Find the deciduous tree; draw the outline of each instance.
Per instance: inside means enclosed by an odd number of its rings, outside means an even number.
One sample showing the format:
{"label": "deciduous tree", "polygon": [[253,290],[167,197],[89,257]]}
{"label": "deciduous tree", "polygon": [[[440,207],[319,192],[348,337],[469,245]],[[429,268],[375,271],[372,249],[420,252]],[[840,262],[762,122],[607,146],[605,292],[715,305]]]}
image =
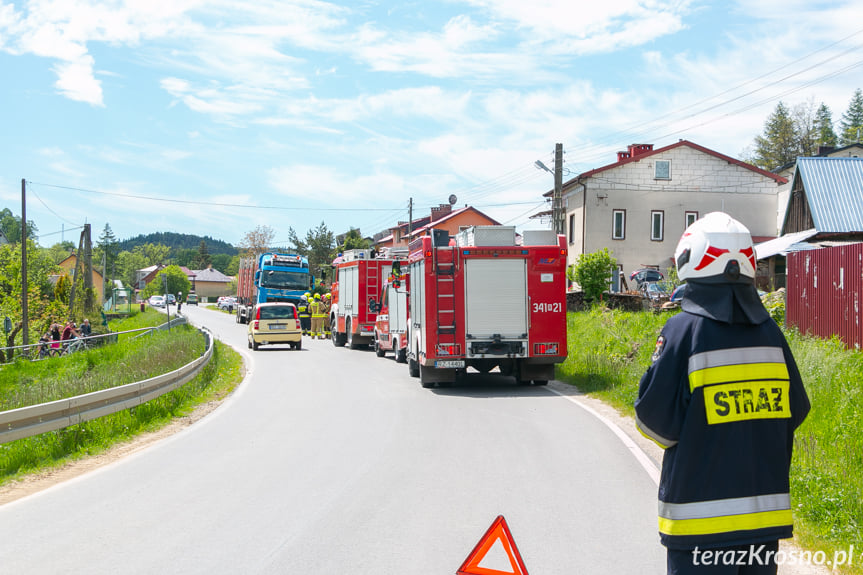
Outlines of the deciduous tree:
{"label": "deciduous tree", "polygon": [[[9,208],[3,208],[0,212],[0,229],[10,243],[19,243],[21,239],[21,234],[22,228],[20,216],[16,216]],[[31,239],[35,239],[38,230],[32,220],[28,220],[27,225],[27,237]]]}
{"label": "deciduous tree", "polygon": [[238,246],[245,256],[250,255],[256,257],[268,251],[272,245],[275,235],[274,231],[271,227],[264,225],[259,225],[255,228],[245,233]]}

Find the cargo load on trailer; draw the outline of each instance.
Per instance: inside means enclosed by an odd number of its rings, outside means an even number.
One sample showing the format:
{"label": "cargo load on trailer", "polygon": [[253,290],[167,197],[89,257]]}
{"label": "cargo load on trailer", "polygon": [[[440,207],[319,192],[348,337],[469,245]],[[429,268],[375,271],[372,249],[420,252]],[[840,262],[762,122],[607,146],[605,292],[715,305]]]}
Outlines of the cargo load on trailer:
{"label": "cargo load on trailer", "polygon": [[469,368],[485,373],[497,368],[502,374],[514,376],[519,383],[544,385],[554,377],[554,366],[566,359],[566,238],[551,231],[525,231],[521,245],[516,243],[515,228],[510,226],[477,226],[464,230],[452,238],[446,230],[432,229],[431,234],[411,242],[408,268],[410,277],[409,326],[407,356],[410,374],[420,378],[423,387],[431,387],[437,383],[451,383]]}
{"label": "cargo load on trailer", "polygon": [[382,286],[392,272],[393,262],[405,258],[407,254],[406,250],[388,249],[379,253],[372,249],[355,249],[344,252],[334,265],[333,281],[331,290],[330,325],[333,344],[338,347],[347,346],[353,349],[373,343],[377,315],[374,302],[380,297]]}
{"label": "cargo load on trailer", "polygon": [[310,273],[308,259],[301,255],[270,252],[266,252],[256,257],[247,257],[241,258],[238,271],[237,296],[237,323],[247,323],[254,313],[255,306],[260,303],[279,302],[298,304],[302,295],[313,287],[314,278]]}

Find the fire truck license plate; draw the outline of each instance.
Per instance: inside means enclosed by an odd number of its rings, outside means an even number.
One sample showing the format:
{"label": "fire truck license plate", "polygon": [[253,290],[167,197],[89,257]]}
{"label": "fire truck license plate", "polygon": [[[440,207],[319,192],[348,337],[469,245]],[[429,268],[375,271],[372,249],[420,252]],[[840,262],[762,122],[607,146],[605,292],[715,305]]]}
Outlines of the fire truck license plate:
{"label": "fire truck license plate", "polygon": [[466,363],[462,360],[435,360],[435,368],[464,368]]}

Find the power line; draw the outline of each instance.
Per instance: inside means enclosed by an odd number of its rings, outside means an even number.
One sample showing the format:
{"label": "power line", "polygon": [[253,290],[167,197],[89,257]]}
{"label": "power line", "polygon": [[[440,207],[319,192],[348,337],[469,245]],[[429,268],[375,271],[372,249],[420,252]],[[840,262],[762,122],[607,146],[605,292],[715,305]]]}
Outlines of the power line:
{"label": "power line", "polygon": [[135,199],[192,205],[200,205],[252,209],[280,210],[289,211],[311,211],[342,212],[347,211],[352,212],[361,211],[374,212],[393,211],[395,208],[334,208],[312,207],[297,207],[243,204],[226,203],[207,201],[186,200],[129,194],[125,194],[73,187],[28,181],[27,184],[80,192]]}
{"label": "power line", "polygon": [[[609,141],[610,138],[623,136],[627,134],[636,139],[646,137],[661,139],[682,133],[748,110],[832,78],[860,66],[863,61],[859,61],[833,72],[828,73],[778,94],[763,99],[712,119],[658,136],[650,136],[648,130],[657,128],[658,121],[679,116],[681,112],[710,101],[720,96],[730,93],[791,66],[862,33],[863,28],[841,39],[804,56],[740,84],[735,87],[673,111],[644,122],[638,123],[629,128],[611,133],[599,139],[600,142]],[[855,45],[839,53],[763,85],[744,94],[727,99],[687,115],[680,116],[677,121],[686,120],[716,109],[780,84],[803,73],[810,71],[839,58],[860,49],[862,45]],[[608,151],[604,149],[585,158],[582,154],[580,163],[585,163],[602,157]],[[595,150],[597,145],[586,145],[569,150],[577,152],[581,150]],[[635,132],[632,131],[642,127],[648,127],[646,131]]]}

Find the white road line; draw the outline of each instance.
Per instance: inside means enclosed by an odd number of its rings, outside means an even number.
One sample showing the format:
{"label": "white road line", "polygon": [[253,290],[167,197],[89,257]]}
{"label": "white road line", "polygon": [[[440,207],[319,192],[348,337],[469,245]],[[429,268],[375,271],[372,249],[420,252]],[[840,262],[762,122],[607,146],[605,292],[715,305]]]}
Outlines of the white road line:
{"label": "white road line", "polygon": [[548,390],[574,403],[595,417],[610,429],[622,442],[646,471],[655,484],[658,486],[660,477],[660,470],[649,457],[623,430],[610,420],[592,408],[576,398],[562,393],[552,388],[545,388]]}

